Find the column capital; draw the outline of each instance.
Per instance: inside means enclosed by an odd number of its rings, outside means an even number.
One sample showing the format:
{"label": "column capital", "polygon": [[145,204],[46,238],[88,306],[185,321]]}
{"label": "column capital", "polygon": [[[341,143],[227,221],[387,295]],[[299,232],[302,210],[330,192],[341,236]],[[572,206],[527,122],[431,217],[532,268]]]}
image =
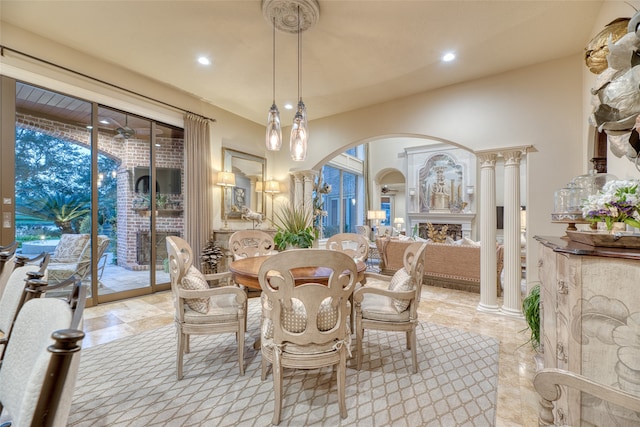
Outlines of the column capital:
{"label": "column capital", "polygon": [[505,166],[508,166],[519,165],[521,161],[523,152],[520,150],[511,150],[502,152],[504,158]]}
{"label": "column capital", "polygon": [[480,163],[481,168],[494,168],[496,164],[497,154],[498,153],[478,153],[477,157]]}

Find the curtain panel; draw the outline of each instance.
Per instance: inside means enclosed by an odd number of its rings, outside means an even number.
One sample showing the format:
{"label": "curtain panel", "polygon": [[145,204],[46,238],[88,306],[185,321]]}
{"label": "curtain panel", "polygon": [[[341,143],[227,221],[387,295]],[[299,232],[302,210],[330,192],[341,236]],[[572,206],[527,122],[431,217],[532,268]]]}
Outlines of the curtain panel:
{"label": "curtain panel", "polygon": [[213,216],[213,198],[211,158],[210,133],[211,120],[190,113],[185,116],[185,166],[185,207],[184,211],[185,229],[185,239],[190,245],[198,261],[193,263],[200,269],[200,253],[211,235]]}

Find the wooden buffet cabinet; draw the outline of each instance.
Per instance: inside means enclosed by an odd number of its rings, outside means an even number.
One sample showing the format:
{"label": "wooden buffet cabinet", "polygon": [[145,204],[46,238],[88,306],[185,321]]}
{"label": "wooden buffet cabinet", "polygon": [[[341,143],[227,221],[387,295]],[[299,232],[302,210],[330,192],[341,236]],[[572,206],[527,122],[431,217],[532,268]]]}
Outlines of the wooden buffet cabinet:
{"label": "wooden buffet cabinet", "polygon": [[[612,386],[640,396],[640,250],[597,247],[572,242],[563,238],[535,236],[539,243],[539,277],[541,284],[541,341],[545,368],[558,368],[581,374],[599,383]],[[561,399],[555,404],[554,413],[557,422],[571,426],[640,426],[640,414],[607,404],[592,397],[574,390],[563,390]]]}

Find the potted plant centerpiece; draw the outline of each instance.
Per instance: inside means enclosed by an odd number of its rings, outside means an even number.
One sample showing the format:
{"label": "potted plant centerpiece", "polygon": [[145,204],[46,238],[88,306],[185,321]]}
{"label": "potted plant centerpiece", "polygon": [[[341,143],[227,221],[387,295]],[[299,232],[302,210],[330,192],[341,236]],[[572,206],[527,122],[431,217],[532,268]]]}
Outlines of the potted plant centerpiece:
{"label": "potted plant centerpiece", "polygon": [[285,250],[289,248],[310,248],[318,237],[318,231],[313,226],[313,215],[311,210],[302,205],[297,207],[290,203],[282,204],[280,211],[275,213],[275,221],[274,225],[277,231],[274,237],[274,242],[279,250]]}

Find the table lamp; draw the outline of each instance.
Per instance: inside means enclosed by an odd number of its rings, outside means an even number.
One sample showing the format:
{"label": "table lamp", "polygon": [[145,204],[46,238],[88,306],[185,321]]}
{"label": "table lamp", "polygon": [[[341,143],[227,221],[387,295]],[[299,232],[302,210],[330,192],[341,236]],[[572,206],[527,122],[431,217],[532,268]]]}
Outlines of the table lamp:
{"label": "table lamp", "polygon": [[404,218],[400,217],[398,217],[394,219],[394,224],[398,230],[398,231],[402,231],[403,229],[402,227],[405,221],[404,222]]}
{"label": "table lamp", "polygon": [[229,198],[226,192],[228,188],[236,186],[235,177],[235,173],[222,171],[218,173],[217,180],[216,184],[223,187],[224,195],[224,199],[225,203],[223,204],[224,214],[224,221],[225,219],[223,230],[229,230],[228,221],[228,211],[230,210],[231,202],[230,196]]}
{"label": "table lamp", "polygon": [[273,224],[274,220],[274,194],[279,193],[280,189],[279,182],[274,180],[271,180],[264,182],[264,186],[263,189],[264,193],[266,193],[270,195],[272,208],[271,223]]}

